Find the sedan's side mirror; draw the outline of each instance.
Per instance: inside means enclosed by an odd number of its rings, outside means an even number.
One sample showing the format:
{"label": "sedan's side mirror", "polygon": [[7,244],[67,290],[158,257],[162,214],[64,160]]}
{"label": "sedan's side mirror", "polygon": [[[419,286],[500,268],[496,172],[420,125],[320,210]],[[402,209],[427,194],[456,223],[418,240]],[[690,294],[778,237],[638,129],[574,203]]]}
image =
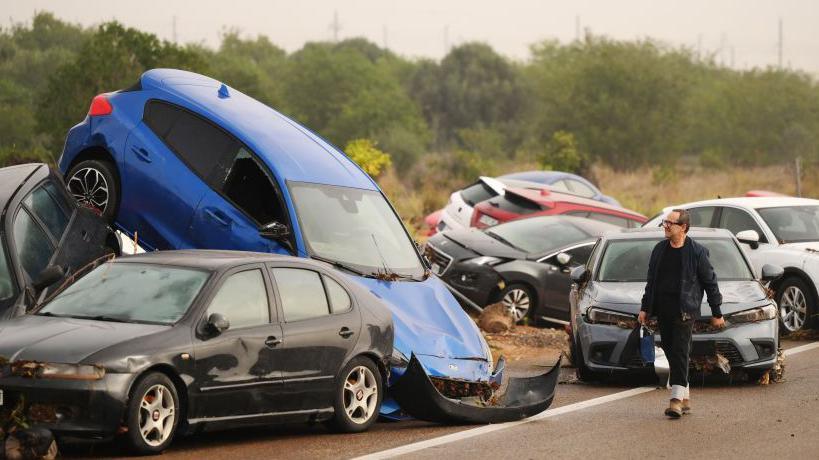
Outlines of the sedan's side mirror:
{"label": "sedan's side mirror", "polygon": [[276,221],[274,221],[269,223],[262,226],[259,232],[262,237],[274,240],[278,240],[286,238],[290,235],[289,229],[286,225]]}
{"label": "sedan's side mirror", "polygon": [[765,264],[762,268],[762,275],[761,280],[765,282],[771,282],[776,280],[780,278],[784,275],[784,269],[780,266],[769,264]]}
{"label": "sedan's side mirror", "polygon": [[589,278],[589,272],[584,265],[580,265],[572,270],[570,275],[571,281],[579,285],[585,283]]}
{"label": "sedan's side mirror", "polygon": [[754,230],[745,230],[737,233],[736,238],[742,243],[748,244],[753,249],[757,249],[759,246],[760,235]]}
{"label": "sedan's side mirror", "polygon": [[562,266],[566,266],[571,262],[572,258],[573,257],[569,254],[564,252],[560,252],[556,257],[557,262]]}
{"label": "sedan's side mirror", "polygon": [[49,265],[39,273],[35,280],[33,281],[32,286],[36,291],[40,291],[52,285],[63,278],[65,275],[65,271],[60,265]]}
{"label": "sedan's side mirror", "polygon": [[229,328],[230,326],[229,320],[223,315],[220,313],[212,313],[208,318],[207,325],[208,329],[213,333],[220,334]]}

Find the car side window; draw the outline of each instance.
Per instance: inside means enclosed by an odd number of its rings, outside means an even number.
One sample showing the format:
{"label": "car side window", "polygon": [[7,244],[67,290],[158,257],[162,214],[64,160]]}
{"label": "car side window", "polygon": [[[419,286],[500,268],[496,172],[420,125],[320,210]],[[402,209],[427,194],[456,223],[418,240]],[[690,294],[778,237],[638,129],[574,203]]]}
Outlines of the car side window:
{"label": "car side window", "polygon": [[586,265],[591,255],[594,244],[589,244],[581,246],[572,249],[565,252],[573,257],[569,265],[573,267],[581,265]]}
{"label": "car side window", "polygon": [[630,227],[629,220],[625,218],[617,216],[602,213],[590,212],[588,218],[599,221],[619,226],[625,228]]}
{"label": "car side window", "polygon": [[260,166],[255,158],[244,147],[240,147],[235,154],[232,165],[222,187],[223,193],[241,209],[261,225],[276,221],[281,223],[285,221],[282,209],[279,205],[276,190],[270,178]]}
{"label": "car side window", "polygon": [[330,303],[330,308],[332,313],[340,313],[349,310],[351,307],[351,300],[349,295],[343,287],[333,279],[323,276],[322,278],[324,281]]}
{"label": "car side window", "polygon": [[258,269],[253,269],[231,275],[225,280],[211,302],[207,310],[207,317],[214,313],[219,313],[225,316],[230,324],[230,329],[234,329],[262,325],[270,322],[270,315],[268,298],[262,272]]}
{"label": "car side window", "polygon": [[329,315],[330,311],[324,288],[318,273],[310,270],[287,268],[273,268],[272,271],[280,298],[285,322],[290,322]]}
{"label": "car side window", "polygon": [[565,180],[559,180],[549,185],[549,187],[553,190],[561,192],[571,192]]}
{"label": "car side window", "polygon": [[51,182],[46,182],[31,192],[24,198],[23,203],[33,214],[39,218],[56,241],[60,241],[62,235],[67,227],[70,215],[68,204],[65,199]]}
{"label": "car side window", "polygon": [[13,227],[15,248],[20,264],[31,279],[35,279],[48,264],[54,253],[55,248],[47,235],[40,225],[34,220],[25,208],[21,208],[18,212],[15,218]]}
{"label": "car side window", "polygon": [[12,275],[8,265],[3,243],[0,240],[0,301],[10,298],[14,295],[14,285],[11,277]]}
{"label": "car side window", "polygon": [[595,196],[596,192],[591,188],[585,184],[579,181],[573,180],[567,180],[568,186],[572,192],[583,197],[591,198]]}
{"label": "car side window", "polygon": [[707,228],[712,227],[713,218],[716,208],[712,206],[702,207],[689,209],[690,219],[690,225],[693,227],[705,227]]}
{"label": "car side window", "polygon": [[746,230],[753,230],[757,232],[760,238],[760,242],[766,242],[764,234],[754,220],[746,211],[734,208],[723,207],[720,219],[720,228],[728,229],[732,233],[735,235],[739,232]]}

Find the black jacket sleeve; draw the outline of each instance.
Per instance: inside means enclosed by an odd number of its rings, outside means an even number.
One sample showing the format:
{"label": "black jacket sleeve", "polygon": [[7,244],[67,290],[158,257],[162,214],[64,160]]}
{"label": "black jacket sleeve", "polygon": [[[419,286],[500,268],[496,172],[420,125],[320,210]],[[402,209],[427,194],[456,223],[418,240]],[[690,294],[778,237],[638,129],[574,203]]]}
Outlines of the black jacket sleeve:
{"label": "black jacket sleeve", "polygon": [[718,317],[722,315],[720,307],[722,303],[722,296],[719,290],[716,274],[710,262],[707,248],[703,247],[699,253],[697,263],[697,276],[700,284],[703,288],[707,296],[708,303],[711,308],[712,316]]}
{"label": "black jacket sleeve", "polygon": [[647,282],[641,302],[641,311],[645,311],[650,314],[652,311],[652,306],[653,294],[656,276],[656,267],[659,257],[660,244],[665,243],[662,240],[661,243],[655,246],[651,254],[648,267],[647,278]]}

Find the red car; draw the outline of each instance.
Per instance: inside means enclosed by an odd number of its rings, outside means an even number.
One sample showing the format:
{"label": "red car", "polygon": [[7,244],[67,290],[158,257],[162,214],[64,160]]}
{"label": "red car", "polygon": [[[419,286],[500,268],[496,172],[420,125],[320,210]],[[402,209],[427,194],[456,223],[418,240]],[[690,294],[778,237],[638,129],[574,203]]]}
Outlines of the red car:
{"label": "red car", "polygon": [[507,188],[504,196],[499,196],[476,204],[472,218],[471,227],[484,228],[513,220],[535,216],[550,215],[570,215],[588,218],[613,224],[627,228],[634,228],[639,227],[648,220],[641,214],[626,209],[613,206],[597,201],[576,196],[547,190],[535,190],[520,188]]}

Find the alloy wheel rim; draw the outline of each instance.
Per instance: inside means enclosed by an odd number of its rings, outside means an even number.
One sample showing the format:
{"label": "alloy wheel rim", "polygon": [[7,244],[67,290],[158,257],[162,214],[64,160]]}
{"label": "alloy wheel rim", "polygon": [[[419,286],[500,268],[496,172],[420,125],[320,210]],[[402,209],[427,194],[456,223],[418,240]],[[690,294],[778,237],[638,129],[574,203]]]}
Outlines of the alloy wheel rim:
{"label": "alloy wheel rim", "polygon": [[81,205],[92,209],[100,214],[104,213],[108,205],[109,193],[109,186],[103,174],[98,170],[94,168],[82,168],[74,173],[69,180],[68,185],[69,191],[77,202]]}
{"label": "alloy wheel rim", "polygon": [[522,320],[526,315],[530,307],[530,299],[528,294],[522,289],[512,289],[505,294],[502,300],[503,304],[512,315],[515,321],[518,322]]}
{"label": "alloy wheel rim", "polygon": [[345,380],[343,392],[344,409],[347,416],[351,421],[357,424],[364,424],[374,416],[378,399],[378,393],[377,382],[374,375],[370,369],[364,366],[358,366],[350,371]]}
{"label": "alloy wheel rim", "polygon": [[145,443],[151,446],[158,446],[165,442],[171,435],[173,431],[175,418],[175,413],[174,400],[171,392],[165,385],[157,384],[148,389],[141,398],[139,413],[139,424],[140,434]]}
{"label": "alloy wheel rim", "polygon": [[802,290],[795,286],[788,286],[783,292],[780,302],[780,317],[785,328],[791,331],[796,331],[801,329],[805,322],[807,315],[807,301]]}

